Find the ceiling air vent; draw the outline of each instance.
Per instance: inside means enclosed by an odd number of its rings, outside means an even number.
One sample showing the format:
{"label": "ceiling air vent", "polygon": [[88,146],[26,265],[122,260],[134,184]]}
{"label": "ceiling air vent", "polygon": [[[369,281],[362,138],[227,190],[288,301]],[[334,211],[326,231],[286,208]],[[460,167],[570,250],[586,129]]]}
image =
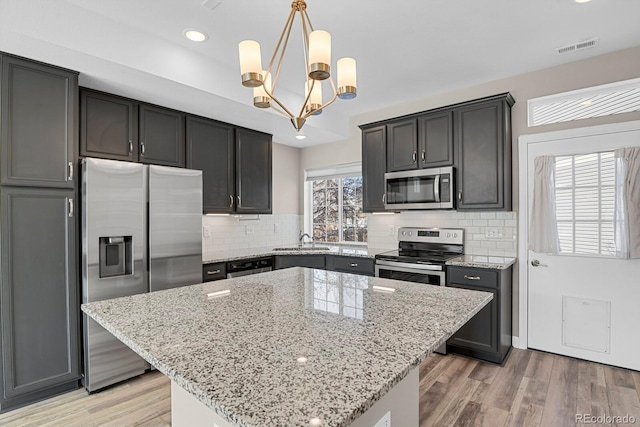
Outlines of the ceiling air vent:
{"label": "ceiling air vent", "polygon": [[599,38],[595,38],[583,41],[555,49],[558,54],[565,54],[570,52],[574,52],[594,47],[599,44]]}

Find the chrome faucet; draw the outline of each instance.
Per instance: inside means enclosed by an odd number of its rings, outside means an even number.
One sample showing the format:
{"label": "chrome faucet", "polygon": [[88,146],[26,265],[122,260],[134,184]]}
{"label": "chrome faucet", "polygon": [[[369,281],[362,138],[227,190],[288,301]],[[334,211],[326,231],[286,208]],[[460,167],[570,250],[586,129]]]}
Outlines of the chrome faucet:
{"label": "chrome faucet", "polygon": [[308,237],[308,238],[312,239],[312,244],[315,244],[315,242],[313,242],[313,239],[309,234],[305,233],[303,234],[301,230],[300,234],[298,247],[302,247],[304,243],[304,237]]}

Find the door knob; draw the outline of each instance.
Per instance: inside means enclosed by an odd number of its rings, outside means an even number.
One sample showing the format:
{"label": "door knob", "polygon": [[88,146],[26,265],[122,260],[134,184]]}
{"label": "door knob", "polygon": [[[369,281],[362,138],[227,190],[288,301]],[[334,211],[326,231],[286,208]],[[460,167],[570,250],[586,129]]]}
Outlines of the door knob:
{"label": "door knob", "polygon": [[545,264],[541,264],[539,260],[535,259],[531,261],[531,265],[534,267],[547,267],[547,265]]}

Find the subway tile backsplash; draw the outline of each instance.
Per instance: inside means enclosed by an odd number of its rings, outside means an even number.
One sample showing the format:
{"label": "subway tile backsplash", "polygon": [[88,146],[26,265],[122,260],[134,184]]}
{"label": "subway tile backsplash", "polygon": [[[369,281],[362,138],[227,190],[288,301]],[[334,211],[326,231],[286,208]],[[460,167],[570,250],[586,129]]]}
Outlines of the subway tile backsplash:
{"label": "subway tile backsplash", "polygon": [[397,247],[397,232],[399,227],[424,227],[461,228],[465,230],[465,254],[515,257],[517,254],[517,212],[486,212],[424,211],[422,212],[404,212],[393,215],[367,215],[368,227],[368,244],[372,247],[383,248],[387,247],[392,248]]}
{"label": "subway tile backsplash", "polygon": [[[368,226],[368,246],[375,248],[397,248],[397,232],[399,227],[428,227],[461,228],[465,230],[465,254],[516,257],[517,251],[517,212],[487,212],[423,211],[421,212],[405,212],[393,215],[377,215],[367,214]],[[233,216],[203,216],[203,259],[212,259],[211,255],[219,250],[287,246],[297,246],[299,232],[303,227],[303,216],[292,214],[277,214],[275,215],[262,215],[257,219],[247,220],[253,216],[245,216],[242,220]]]}
{"label": "subway tile backsplash", "polygon": [[221,250],[229,250],[249,248],[288,246],[296,245],[298,241],[298,234],[302,228],[303,216],[294,214],[277,214],[273,215],[260,215],[258,219],[249,219],[257,216],[247,216],[240,218],[232,216],[203,216],[202,224],[203,228],[203,236],[202,243],[204,260],[211,259],[211,254]]}

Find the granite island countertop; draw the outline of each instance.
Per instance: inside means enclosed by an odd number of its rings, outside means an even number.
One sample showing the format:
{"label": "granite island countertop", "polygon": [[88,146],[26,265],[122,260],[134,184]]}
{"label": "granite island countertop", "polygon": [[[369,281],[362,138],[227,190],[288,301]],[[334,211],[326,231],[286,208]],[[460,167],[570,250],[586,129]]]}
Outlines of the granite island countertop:
{"label": "granite island countertop", "polygon": [[[323,426],[348,426],[398,383],[436,348],[492,299],[491,293],[433,286],[298,267],[214,282],[97,302],[82,305],[82,310],[185,390],[234,426],[307,426],[311,418],[320,418]],[[395,289],[392,293],[379,287]]]}
{"label": "granite island countertop", "polygon": [[[315,254],[322,255],[335,255],[370,258],[374,258],[376,254],[393,250],[397,248],[377,248],[358,245],[333,245],[316,242],[316,249],[312,249],[310,245],[305,245],[302,249],[298,249],[293,245],[286,246],[292,250],[273,250],[279,246],[271,246],[252,248],[222,250],[213,252],[208,254],[206,259],[203,260],[203,264],[207,264],[240,260],[245,259],[279,255],[311,255]],[[318,248],[328,248],[323,250]]]}

